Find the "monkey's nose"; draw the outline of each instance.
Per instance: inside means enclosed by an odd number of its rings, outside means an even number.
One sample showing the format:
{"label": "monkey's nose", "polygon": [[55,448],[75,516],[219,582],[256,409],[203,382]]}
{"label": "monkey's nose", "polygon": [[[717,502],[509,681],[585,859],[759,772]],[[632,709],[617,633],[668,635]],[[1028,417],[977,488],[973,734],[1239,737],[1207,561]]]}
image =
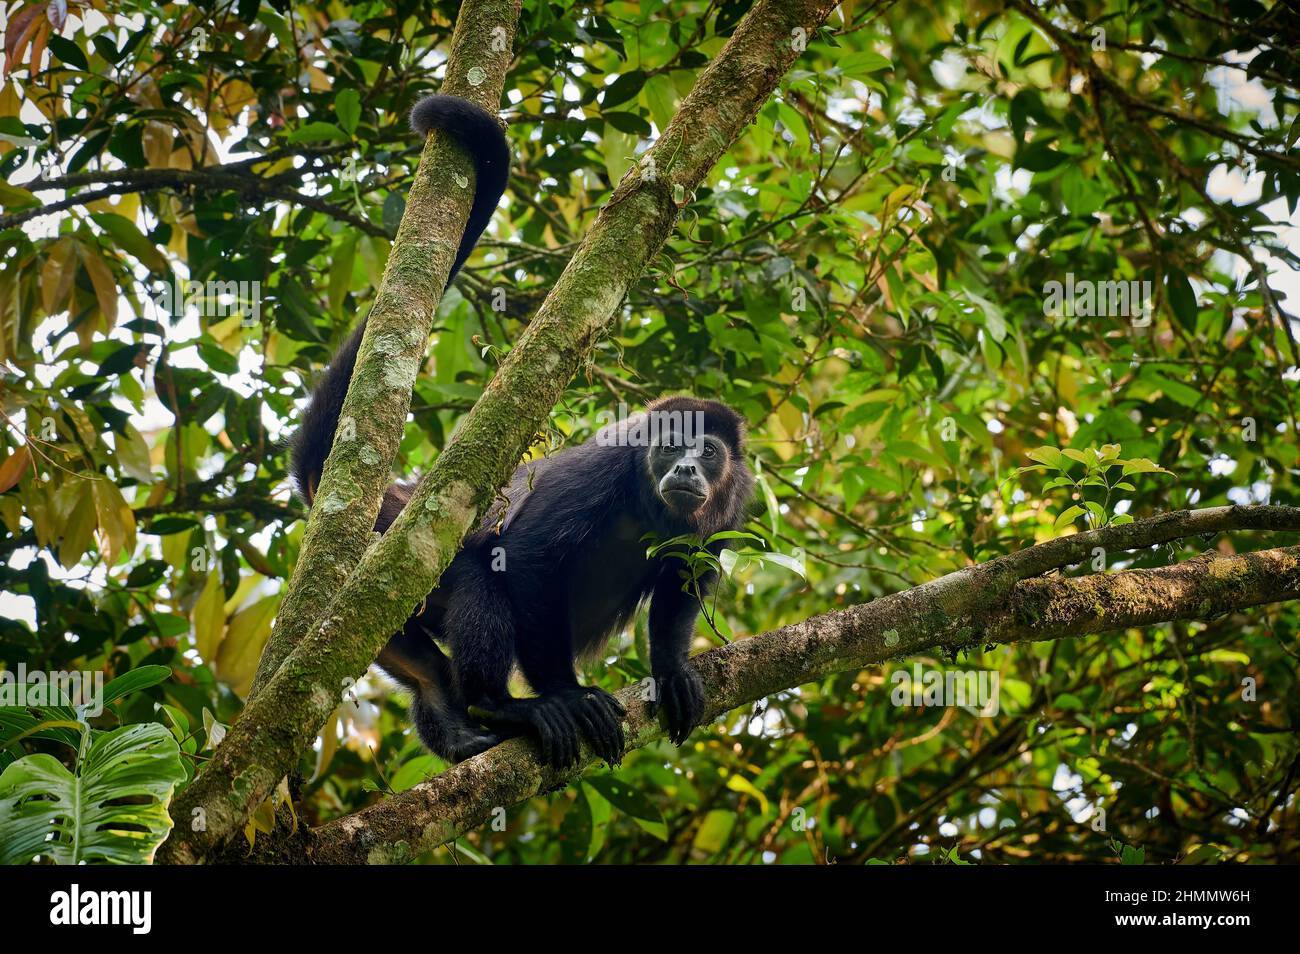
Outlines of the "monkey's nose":
{"label": "monkey's nose", "polygon": [[697,470],[694,464],[685,462],[681,462],[675,465],[674,472],[680,474],[694,476]]}

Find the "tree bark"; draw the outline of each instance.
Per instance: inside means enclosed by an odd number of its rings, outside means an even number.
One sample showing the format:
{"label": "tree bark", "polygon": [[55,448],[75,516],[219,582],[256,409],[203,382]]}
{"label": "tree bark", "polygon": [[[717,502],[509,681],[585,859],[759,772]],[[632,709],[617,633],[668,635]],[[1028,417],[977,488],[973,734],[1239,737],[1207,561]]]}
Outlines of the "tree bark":
{"label": "tree bark", "polygon": [[[807,39],[836,6],[835,0],[758,0],[702,75],[659,140],[617,187],[546,300],[388,533],[368,549],[364,548],[404,421],[424,341],[411,333],[412,316],[437,301],[456,243],[446,241],[447,221],[466,221],[459,200],[434,217],[431,180],[414,190],[386,272],[401,278],[411,298],[390,304],[392,320],[376,323],[377,301],[343,413],[357,419],[356,439],[346,447],[337,442],[314,508],[333,512],[330,520],[314,512],[304,549],[315,553],[281,612],[291,620],[273,640],[272,656],[288,655],[264,661],[260,686],[212,759],[173,804],[174,830],[158,856],[172,863],[199,863],[242,826],[319,731],[350,680],[360,675],[428,592],[521,457],[599,336],[610,328],[625,294],[670,234],[682,205],[762,106]],[[463,21],[478,4],[468,1],[460,11]],[[406,225],[420,210],[434,218]],[[193,826],[194,811],[201,810],[202,831]],[[372,424],[362,433],[360,409]],[[430,144],[420,166],[430,166]],[[431,257],[440,264],[429,274]]]}
{"label": "tree bark", "polygon": [[[370,542],[372,530],[404,429],[412,395],[434,317],[472,205],[475,185],[472,161],[451,138],[435,130],[427,139],[367,325],[340,419],[339,432],[325,467],[300,553],[271,637],[261,657],[250,695],[256,694],[324,612]],[[499,108],[521,0],[472,0],[463,5],[454,32],[442,92],[471,100],[495,115]]]}
{"label": "tree bark", "polygon": [[[1229,555],[1210,553],[1164,568],[1016,580],[992,604],[984,598],[985,581],[1008,565],[1018,566],[1017,573],[1059,568],[1086,559],[1097,545],[1111,551],[1146,547],[1187,535],[1235,529],[1300,529],[1300,508],[1250,507],[1174,513],[1124,526],[1059,538],[847,610],[825,614],[704,653],[692,660],[705,685],[708,720],[784,689],[891,659],[937,649],[954,651],[968,647],[1083,636],[1179,620],[1202,620],[1300,596],[1300,546]],[[515,738],[428,781],[357,812],[286,840],[259,840],[254,862],[404,863],[487,822],[494,810],[567,785],[596,759],[584,745],[579,767],[561,772],[541,766],[531,742]],[[627,710],[628,749],[642,747],[664,735],[649,715],[639,686],[629,686],[617,694]]]}

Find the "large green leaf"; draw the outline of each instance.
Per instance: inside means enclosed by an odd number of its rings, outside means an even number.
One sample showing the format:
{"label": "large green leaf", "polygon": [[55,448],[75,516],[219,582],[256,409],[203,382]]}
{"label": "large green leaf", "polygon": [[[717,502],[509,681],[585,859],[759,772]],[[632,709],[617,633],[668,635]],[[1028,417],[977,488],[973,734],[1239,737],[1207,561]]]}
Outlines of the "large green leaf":
{"label": "large green leaf", "polygon": [[40,753],[26,756],[10,764],[0,776],[0,864],[29,863],[35,856],[48,857],[61,864],[96,863],[147,864],[173,825],[166,809],[175,786],[185,777],[177,744],[165,727],[154,722],[126,726],[109,732],[92,732],[88,750],[78,756],[75,775],[51,755]]}

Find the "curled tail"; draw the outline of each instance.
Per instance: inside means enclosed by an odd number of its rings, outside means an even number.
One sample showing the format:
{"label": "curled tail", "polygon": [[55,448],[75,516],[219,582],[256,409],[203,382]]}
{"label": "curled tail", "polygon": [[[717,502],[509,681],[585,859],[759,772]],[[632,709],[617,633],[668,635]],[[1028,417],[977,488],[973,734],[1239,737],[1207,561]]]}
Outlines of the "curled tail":
{"label": "curled tail", "polygon": [[[448,278],[448,285],[469,256],[489,222],[508,181],[510,153],[508,143],[496,117],[468,100],[446,95],[430,95],[419,101],[411,111],[410,122],[415,133],[425,137],[433,129],[442,130],[455,138],[471,157],[475,168],[475,192],[466,226]],[[291,472],[299,493],[311,504],[333,441],[365,326],[364,320],[352,333],[331,362],[314,389],[301,424],[291,441]]]}
{"label": "curled tail", "polygon": [[475,191],[468,219],[456,257],[449,274],[449,284],[467,259],[489,223],[507,184],[510,158],[509,146],[497,118],[468,100],[449,95],[430,95],[420,100],[411,110],[410,123],[414,131],[423,137],[435,128],[452,135],[471,156],[475,167]]}

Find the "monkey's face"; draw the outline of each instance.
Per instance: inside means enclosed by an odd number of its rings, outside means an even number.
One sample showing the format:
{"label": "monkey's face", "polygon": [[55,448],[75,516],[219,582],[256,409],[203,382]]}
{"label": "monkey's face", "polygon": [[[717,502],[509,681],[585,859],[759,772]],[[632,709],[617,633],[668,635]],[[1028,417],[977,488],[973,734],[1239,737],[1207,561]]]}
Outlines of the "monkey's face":
{"label": "monkey's face", "polygon": [[684,516],[694,513],[706,504],[715,488],[723,484],[730,462],[730,455],[726,443],[715,436],[706,434],[685,440],[675,433],[651,446],[648,461],[650,472],[658,495],[671,512]]}

